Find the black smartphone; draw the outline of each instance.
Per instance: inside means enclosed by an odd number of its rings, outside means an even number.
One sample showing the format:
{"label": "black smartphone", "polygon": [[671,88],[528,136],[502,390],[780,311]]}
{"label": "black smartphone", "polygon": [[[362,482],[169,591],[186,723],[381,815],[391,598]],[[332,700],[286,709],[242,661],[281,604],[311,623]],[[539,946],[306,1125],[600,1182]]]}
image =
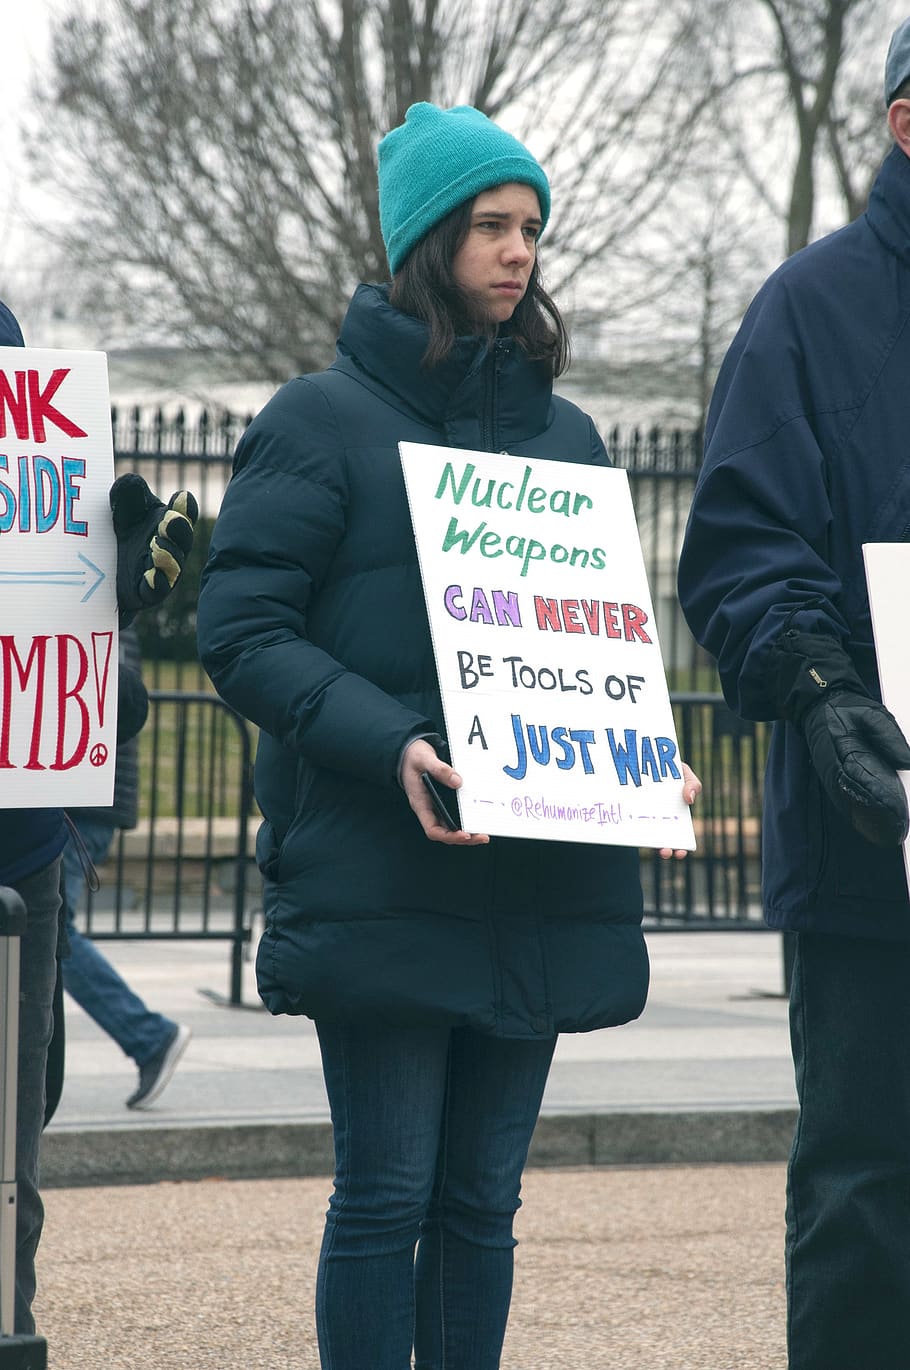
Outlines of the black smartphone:
{"label": "black smartphone", "polygon": [[444,827],[450,831],[458,831],[460,824],[453,817],[447,807],[443,795],[444,791],[454,797],[454,791],[449,787],[439,787],[428,772],[422,772],[421,779],[430,800],[436,816]]}

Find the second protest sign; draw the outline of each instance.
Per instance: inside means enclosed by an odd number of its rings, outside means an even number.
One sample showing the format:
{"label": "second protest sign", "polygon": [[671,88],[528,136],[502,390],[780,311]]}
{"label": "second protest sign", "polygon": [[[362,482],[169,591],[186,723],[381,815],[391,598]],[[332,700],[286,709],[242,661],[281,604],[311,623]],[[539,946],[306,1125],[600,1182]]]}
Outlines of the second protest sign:
{"label": "second protest sign", "polygon": [[457,796],[463,829],[500,835],[694,850],[692,821],[682,795],[682,766],[626,472],[570,463],[404,443],[400,447],[436,658],[452,764],[465,781]]}

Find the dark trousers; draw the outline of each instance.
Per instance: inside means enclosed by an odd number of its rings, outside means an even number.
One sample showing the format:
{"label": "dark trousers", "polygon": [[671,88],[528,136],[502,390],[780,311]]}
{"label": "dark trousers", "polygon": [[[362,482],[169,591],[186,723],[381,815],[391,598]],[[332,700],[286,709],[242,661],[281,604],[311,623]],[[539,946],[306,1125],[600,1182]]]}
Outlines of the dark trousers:
{"label": "dark trousers", "polygon": [[317,1279],[317,1326],[323,1370],[409,1370],[413,1346],[415,1370],[497,1370],[511,1296],[514,1239],[511,1226],[519,1202],[520,1182],[556,1040],[509,1040],[484,1036],[467,1029],[317,1023],[335,1135],[336,1173]]}
{"label": "dark trousers", "polygon": [[910,1365],[910,946],[873,940],[800,933],[791,996],[791,1035],[801,1111],[788,1174],[787,1234],[788,1341],[790,1370],[907,1370]]}
{"label": "dark trousers", "polygon": [[45,1113],[45,1076],[48,1050],[53,1028],[53,1004],[57,970],[57,951],[60,899],[60,858],[37,873],[15,883],[27,909],[26,929],[21,944],[20,995],[16,1147],[17,1208],[14,1331],[33,1335],[35,1328],[31,1307],[35,1292],[35,1257],[45,1216],[39,1192],[39,1151]]}

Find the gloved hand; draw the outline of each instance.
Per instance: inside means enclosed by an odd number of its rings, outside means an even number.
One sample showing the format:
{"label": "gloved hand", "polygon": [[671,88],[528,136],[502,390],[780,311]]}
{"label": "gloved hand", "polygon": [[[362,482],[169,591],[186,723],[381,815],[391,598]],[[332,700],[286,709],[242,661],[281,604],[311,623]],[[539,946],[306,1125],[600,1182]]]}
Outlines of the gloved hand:
{"label": "gloved hand", "polygon": [[898,846],[908,834],[908,804],[897,770],[910,770],[910,748],[895,719],[882,704],[870,696],[843,644],[831,635],[786,630],[776,644],[772,678],[780,714],[802,729],[815,768],[831,802],[863,837],[878,846]]}
{"label": "gloved hand", "polygon": [[198,506],[194,496],[185,490],[175,493],[166,505],[152,493],[144,479],[136,473],[128,473],[114,482],[109,495],[118,550],[116,591],[122,627],[140,610],[161,603],[171,591],[182,570],[193,543],[193,526],[198,516]]}
{"label": "gloved hand", "polygon": [[801,726],[816,770],[831,801],[865,839],[879,846],[901,845],[908,833],[908,809],[905,791],[896,770],[910,770],[910,749],[894,717],[884,706],[868,696],[845,691],[823,697],[803,715]]}

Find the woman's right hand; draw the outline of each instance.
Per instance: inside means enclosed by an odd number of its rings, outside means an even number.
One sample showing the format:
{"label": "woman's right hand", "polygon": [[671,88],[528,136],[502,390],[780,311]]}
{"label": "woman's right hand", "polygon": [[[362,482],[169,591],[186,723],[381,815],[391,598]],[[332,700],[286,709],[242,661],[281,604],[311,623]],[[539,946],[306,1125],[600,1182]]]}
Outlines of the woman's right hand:
{"label": "woman's right hand", "polygon": [[471,834],[461,830],[451,830],[443,825],[437,817],[421,777],[425,771],[438,785],[456,789],[462,785],[462,779],[453,768],[439,758],[431,744],[424,739],[417,739],[405,749],[400,768],[400,781],[411,807],[429,840],[457,846],[471,846],[487,844],[490,840],[488,834]]}

